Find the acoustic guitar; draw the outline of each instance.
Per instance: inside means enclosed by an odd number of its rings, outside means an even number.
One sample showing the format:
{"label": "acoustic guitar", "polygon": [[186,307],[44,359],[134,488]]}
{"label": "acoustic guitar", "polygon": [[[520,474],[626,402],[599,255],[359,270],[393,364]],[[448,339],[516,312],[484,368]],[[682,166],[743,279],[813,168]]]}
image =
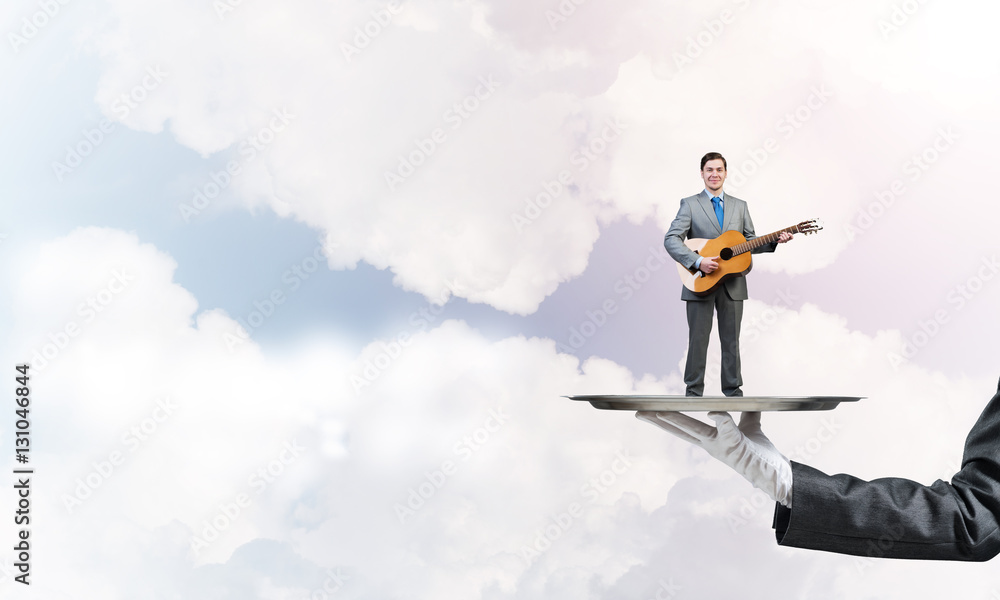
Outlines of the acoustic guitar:
{"label": "acoustic guitar", "polygon": [[761,246],[777,241],[781,233],[802,233],[808,235],[822,230],[816,219],[811,219],[766,235],[747,241],[740,231],[731,230],[713,239],[691,238],[684,242],[687,247],[705,258],[718,257],[718,269],[708,275],[699,269],[687,269],[678,262],[677,267],[683,286],[698,296],[708,295],[721,283],[730,278],[744,275],[752,269],[751,251]]}

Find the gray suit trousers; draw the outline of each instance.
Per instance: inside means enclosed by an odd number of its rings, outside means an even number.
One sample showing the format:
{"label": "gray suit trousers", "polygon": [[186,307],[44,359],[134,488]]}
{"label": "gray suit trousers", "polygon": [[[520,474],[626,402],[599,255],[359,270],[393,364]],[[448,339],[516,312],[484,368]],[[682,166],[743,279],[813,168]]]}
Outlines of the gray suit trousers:
{"label": "gray suit trousers", "polygon": [[689,300],[685,302],[689,329],[688,352],[684,375],[687,396],[703,396],[707,356],[714,315],[717,311],[719,323],[719,336],[722,348],[721,369],[721,383],[724,396],[742,396],[741,363],[739,345],[740,330],[743,310],[743,300],[732,300],[724,286],[720,286],[712,294],[697,300]]}

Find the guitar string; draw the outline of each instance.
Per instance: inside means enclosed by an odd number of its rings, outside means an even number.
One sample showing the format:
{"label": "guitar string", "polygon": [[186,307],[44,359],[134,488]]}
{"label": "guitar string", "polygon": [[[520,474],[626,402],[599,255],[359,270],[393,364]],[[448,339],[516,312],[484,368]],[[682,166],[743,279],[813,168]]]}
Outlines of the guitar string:
{"label": "guitar string", "polygon": [[734,252],[734,256],[742,254],[766,243],[771,243],[776,240],[780,233],[786,232],[797,233],[801,233],[800,228],[802,224],[791,226],[737,245],[733,247]]}

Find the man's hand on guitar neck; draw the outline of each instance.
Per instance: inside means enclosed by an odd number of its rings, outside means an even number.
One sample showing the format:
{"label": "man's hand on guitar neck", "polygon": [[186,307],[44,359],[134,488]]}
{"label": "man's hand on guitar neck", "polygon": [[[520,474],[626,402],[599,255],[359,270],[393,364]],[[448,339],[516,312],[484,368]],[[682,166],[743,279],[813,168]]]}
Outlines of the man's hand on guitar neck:
{"label": "man's hand on guitar neck", "polygon": [[779,235],[778,243],[785,243],[789,241],[793,238],[793,235],[789,233],[785,232],[781,232]]}

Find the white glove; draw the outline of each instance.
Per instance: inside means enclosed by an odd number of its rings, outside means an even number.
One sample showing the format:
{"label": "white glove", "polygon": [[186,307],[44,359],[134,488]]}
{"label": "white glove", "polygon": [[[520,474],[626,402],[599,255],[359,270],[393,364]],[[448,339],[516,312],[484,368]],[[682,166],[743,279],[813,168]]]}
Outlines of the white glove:
{"label": "white glove", "polygon": [[792,504],[792,468],[789,460],[779,452],[761,430],[759,412],[742,412],[739,428],[727,412],[709,412],[708,416],[716,422],[716,428],[679,412],[655,412],[639,411],[635,417],[653,424],[682,439],[705,449],[710,455],[724,463],[748,480],[753,486],[763,491],[776,501],[791,509]]}

